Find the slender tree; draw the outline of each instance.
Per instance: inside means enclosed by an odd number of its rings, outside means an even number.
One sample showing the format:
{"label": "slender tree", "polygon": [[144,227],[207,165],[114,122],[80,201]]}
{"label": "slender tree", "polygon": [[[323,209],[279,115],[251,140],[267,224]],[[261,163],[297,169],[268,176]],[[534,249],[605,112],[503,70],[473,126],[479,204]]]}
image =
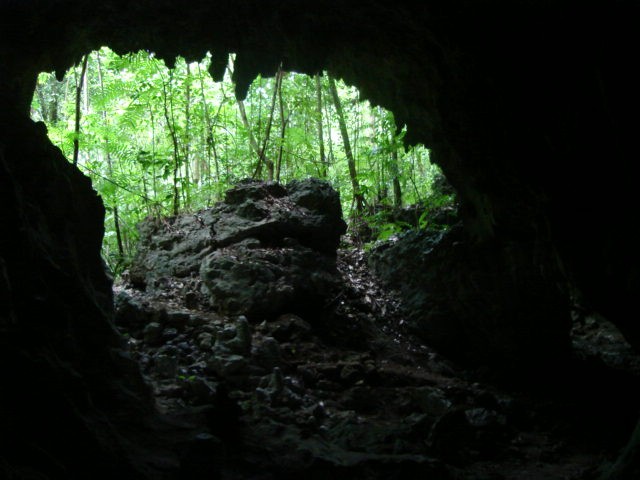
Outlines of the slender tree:
{"label": "slender tree", "polygon": [[87,53],[83,58],[80,77],[76,82],[76,90],[75,113],[75,128],[74,130],[75,134],[73,144],[73,165],[76,166],[78,162],[79,150],[80,123],[81,117],[82,86],[83,87],[89,56]]}
{"label": "slender tree", "polygon": [[250,146],[256,155],[258,159],[258,166],[262,165],[262,155],[259,147],[254,135],[250,124],[247,117],[245,106],[243,100],[237,99],[237,103],[240,114],[244,127],[247,132]]}
{"label": "slender tree", "polygon": [[316,117],[320,162],[321,167],[320,172],[320,177],[326,179],[328,174],[328,164],[325,152],[323,129],[323,112],[322,89],[320,74],[315,74],[316,100],[316,104],[317,108]]}
{"label": "slender tree", "polygon": [[205,143],[206,163],[202,164],[198,171],[198,177],[202,176],[202,171],[209,175],[212,158],[213,160],[216,177],[216,183],[220,183],[220,175],[219,164],[216,150],[215,137],[213,133],[213,126],[209,111],[207,98],[206,97],[203,73],[199,64],[198,64],[200,87],[203,109],[202,108],[203,118],[203,123],[205,131],[204,137]]}
{"label": "slender tree", "polygon": [[279,78],[278,87],[278,97],[280,117],[280,134],[278,144],[278,152],[276,164],[276,172],[275,181],[280,182],[281,171],[286,129],[289,118],[293,110],[291,110],[289,114],[285,119],[284,104],[282,91],[283,75],[281,65],[278,71]]}
{"label": "slender tree", "polygon": [[391,148],[390,157],[390,169],[392,177],[392,181],[394,198],[394,205],[399,208],[402,207],[402,190],[400,182],[399,161],[398,149],[400,148],[395,139],[395,137],[392,132],[390,142],[390,150]]}
{"label": "slender tree", "polygon": [[149,116],[151,132],[151,157],[152,175],[152,179],[153,199],[155,200],[157,197],[158,186],[157,183],[156,160],[156,126],[154,110],[149,102],[148,106],[149,112]]}
{"label": "slender tree", "polygon": [[[262,166],[265,165],[267,169],[267,180],[273,181],[274,177],[274,163],[272,159],[267,156],[266,151],[270,137],[275,110],[276,100],[281,79],[281,71],[279,68],[275,78],[274,89],[272,95],[272,99],[264,135],[262,146],[258,151],[258,155],[259,159],[254,171],[253,178],[260,178],[262,174]],[[261,107],[261,103],[260,101],[259,107]]]}
{"label": "slender tree", "polygon": [[[273,94],[272,95],[272,100],[269,115],[267,122],[263,144],[260,153],[260,158],[267,168],[267,178],[270,182],[274,180],[274,161],[267,157],[266,152],[267,147],[270,137],[275,110],[276,101],[281,84],[283,73],[280,65],[276,74]],[[259,176],[259,174],[253,176],[255,177]]]}
{"label": "slender tree", "polygon": [[64,89],[68,88],[68,81],[58,82],[54,74],[47,74],[43,83],[38,83],[35,90],[41,110],[41,119],[47,123],[56,124],[59,120],[60,108],[66,101]]}
{"label": "slender tree", "polygon": [[[178,184],[178,176],[180,165],[180,149],[175,126],[175,118],[173,112],[173,88],[172,83],[173,75],[173,71],[169,69],[169,78],[168,82],[162,79],[163,107],[164,115],[167,127],[172,142],[173,150],[173,206],[172,210],[174,215],[179,214],[180,204],[180,194]],[[167,90],[167,85],[171,88],[170,94]]]}
{"label": "slender tree", "polygon": [[352,151],[341,102],[338,93],[335,80],[329,75],[329,86],[338,118],[339,126],[343,140],[344,149],[348,162],[348,169],[353,191],[353,197],[356,207],[356,216],[361,217],[364,211],[365,203],[357,175],[355,159]]}
{"label": "slender tree", "polygon": [[191,73],[189,63],[185,62],[186,66],[185,87],[185,122],[183,146],[183,151],[184,151],[182,163],[184,167],[184,173],[183,177],[185,181],[182,189],[185,196],[185,208],[189,209],[190,203],[190,178],[191,174],[190,170],[191,136]]}
{"label": "slender tree", "polygon": [[[117,201],[114,197],[114,202],[112,208],[114,219],[114,227],[116,234],[118,252],[120,259],[124,259],[124,251]],[[113,165],[109,147],[109,140],[108,135],[105,135],[103,142],[104,154],[106,159],[109,178],[113,178]],[[96,54],[98,78],[101,92],[104,98],[105,93],[101,59],[99,50]],[[104,127],[108,130],[109,120],[106,110],[103,108],[101,112],[102,119],[104,123]]]}

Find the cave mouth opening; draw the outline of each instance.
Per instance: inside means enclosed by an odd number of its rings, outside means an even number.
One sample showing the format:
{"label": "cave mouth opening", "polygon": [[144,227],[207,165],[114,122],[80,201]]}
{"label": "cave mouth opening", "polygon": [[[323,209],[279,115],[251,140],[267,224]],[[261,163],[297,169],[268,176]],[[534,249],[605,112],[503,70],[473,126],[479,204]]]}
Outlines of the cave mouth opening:
{"label": "cave mouth opening", "polygon": [[[610,11],[605,5],[586,8],[586,13],[581,14],[582,9],[546,7],[527,2],[504,9],[497,3],[491,10],[482,5],[467,11],[469,5],[453,2],[441,9],[433,5],[420,5],[420,11],[400,7],[400,15],[387,15],[398,8],[396,4],[374,3],[370,7],[377,16],[368,14],[367,9],[353,9],[352,5],[335,4],[336,10],[329,14],[292,8],[277,7],[270,11],[274,5],[268,2],[263,5],[235,3],[216,3],[179,13],[172,9],[148,9],[144,3],[139,8],[123,9],[111,2],[100,4],[78,1],[77,8],[70,9],[63,14],[44,16],[53,13],[53,9],[36,9],[14,5],[3,18],[7,27],[8,48],[3,51],[3,59],[8,61],[8,69],[2,69],[3,90],[2,101],[8,103],[10,113],[24,105],[24,101],[14,102],[10,97],[14,92],[23,93],[18,84],[30,85],[29,67],[38,64],[65,64],[87,39],[106,38],[125,43],[164,45],[170,52],[176,43],[185,49],[211,38],[214,31],[218,37],[228,39],[215,46],[225,51],[226,45],[241,46],[248,51],[247,65],[251,67],[255,58],[276,50],[288,50],[297,65],[305,65],[308,71],[321,65],[349,74],[349,78],[366,77],[361,73],[365,68],[380,72],[391,70],[395,74],[375,76],[376,80],[368,83],[370,93],[373,82],[379,85],[380,91],[391,92],[386,104],[409,104],[408,98],[419,98],[420,108],[410,111],[394,110],[410,121],[410,125],[439,124],[448,133],[447,144],[443,150],[430,142],[443,165],[448,161],[448,170],[466,201],[475,199],[474,206],[479,207],[484,204],[482,193],[494,193],[487,203],[488,215],[483,215],[480,208],[478,216],[492,219],[492,206],[499,204],[505,208],[513,199],[516,209],[520,207],[517,194],[501,194],[500,181],[490,182],[484,189],[476,188],[483,180],[501,177],[498,161],[492,161],[490,144],[499,145],[499,132],[504,132],[503,138],[512,137],[514,145],[531,153],[523,158],[540,159],[544,163],[528,162],[540,172],[539,187],[553,199],[559,213],[553,221],[556,231],[553,240],[556,245],[564,245],[563,259],[593,302],[602,305],[605,312],[612,311],[612,319],[626,326],[632,333],[637,331],[637,325],[629,311],[633,311],[634,292],[638,283],[625,283],[630,277],[626,274],[637,271],[636,256],[629,256],[633,242],[632,222],[622,221],[627,212],[619,205],[633,205],[633,188],[619,189],[620,172],[628,172],[632,163],[624,160],[630,158],[633,123],[620,121],[615,124],[611,119],[631,118],[627,114],[635,98],[633,86],[636,76],[627,60],[637,29],[631,28],[632,2],[619,2]],[[82,338],[71,347],[67,341],[56,341],[56,336],[51,334],[52,342],[62,354],[80,346],[85,351],[103,352],[105,343],[95,332],[105,331],[91,327],[101,324],[103,317],[97,314],[87,315],[86,306],[91,304],[91,293],[81,287],[95,279],[102,279],[102,270],[96,266],[94,275],[85,274],[94,267],[77,269],[82,275],[77,275],[73,260],[78,258],[87,264],[97,259],[98,244],[87,241],[92,228],[82,228],[90,212],[92,218],[98,218],[99,208],[56,209],[55,198],[64,197],[66,184],[72,184],[53,169],[45,170],[49,165],[39,159],[50,160],[45,156],[40,156],[28,143],[34,136],[17,136],[18,142],[9,140],[14,128],[6,128],[8,150],[2,149],[2,169],[16,175],[16,185],[24,187],[24,195],[32,209],[47,213],[38,217],[32,215],[33,223],[39,229],[17,228],[7,251],[11,251],[2,266],[2,285],[9,285],[5,278],[22,290],[16,293],[10,292],[10,299],[19,300],[15,307],[16,317],[24,326],[33,322],[40,330],[48,332],[49,319],[58,315],[69,320],[67,329],[59,327],[60,335],[69,333],[73,339]],[[583,392],[573,405],[582,405],[585,399],[600,404],[601,399],[609,401],[589,412],[567,408],[568,412],[576,412],[576,425],[591,426],[594,419],[601,421],[603,433],[611,435],[608,420],[611,414],[621,410],[619,400],[637,404],[630,387],[614,391],[606,387],[606,383],[588,377]],[[53,402],[44,402],[32,409],[30,403],[15,415],[13,411],[1,409],[17,419],[8,431],[17,434],[31,445],[39,446],[37,435],[34,442],[32,433],[51,432],[51,444],[70,450],[63,457],[71,467],[78,458],[77,452],[60,443],[55,429],[47,428],[49,418],[63,418]],[[15,371],[15,359],[41,358],[39,341],[22,325],[20,332],[28,332],[20,337],[20,342],[7,342],[7,364],[11,374]],[[13,210],[20,212],[22,189],[3,189],[2,196],[9,225],[21,225]],[[601,153],[600,158],[609,158],[612,154],[610,146],[615,145],[621,158],[614,167],[606,171],[585,168],[583,160],[593,156],[593,151]],[[25,398],[48,398],[36,381],[32,387],[9,388],[3,398],[16,398],[15,405],[22,405]],[[29,250],[26,258],[46,259],[47,266],[53,253],[64,269],[52,271],[32,262],[29,268],[24,268],[23,257],[15,255],[13,245],[26,246]],[[455,427],[457,421],[464,418],[459,415],[446,417],[449,421],[438,422],[444,435],[443,452],[460,452],[459,443],[446,443],[447,425]],[[52,388],[47,392],[53,398],[67,398],[70,391],[77,392],[77,397],[85,397],[85,385],[63,391],[65,383],[52,381],[50,387],[60,384],[59,391]],[[547,354],[544,336],[536,336],[528,341],[534,348],[526,350],[534,360]],[[24,164],[33,171],[48,172],[44,180],[27,178],[19,168],[5,169],[5,154],[9,166],[17,165],[24,156]],[[513,192],[520,193],[532,185],[524,171],[515,171]],[[453,73],[445,78],[435,100],[422,92],[435,90],[423,88],[429,82],[432,86],[442,73]],[[615,212],[615,228],[593,228],[593,218],[606,218],[610,212]],[[531,460],[539,468],[541,459],[547,464],[557,458],[558,450],[553,448]],[[396,55],[396,47],[411,46],[416,57],[410,59],[401,54]],[[392,66],[406,65],[396,77],[397,69],[388,69],[386,62],[369,62],[368,58],[381,59],[390,59]],[[406,443],[415,443],[416,438],[424,438],[425,427],[423,422],[417,425],[416,435]],[[81,195],[86,182],[73,191],[79,195],[65,198],[90,200],[94,197]],[[497,211],[496,217],[503,227],[511,225],[510,217]],[[593,196],[589,194],[597,186],[603,186],[610,195]],[[459,149],[461,158],[458,166],[455,154],[447,160],[448,143],[452,150]],[[56,372],[49,365],[38,365],[37,371],[47,375]],[[583,185],[581,192],[566,191],[565,184]],[[432,68],[433,63],[424,60],[435,51],[440,62]],[[52,286],[42,302],[43,278]],[[69,237],[77,237],[77,245],[59,233],[67,231],[75,232]],[[79,410],[67,407],[68,416],[77,420]],[[333,34],[329,40],[318,35],[325,27]],[[482,136],[491,139],[488,143],[468,141]],[[289,27],[298,20],[310,29]],[[31,419],[26,424],[40,427],[25,430],[22,419]],[[546,169],[539,166],[553,166],[554,175],[546,175]],[[515,49],[524,54],[509,58],[509,52]],[[579,27],[567,36],[567,24]],[[25,375],[14,374],[16,386]],[[78,445],[88,436],[78,432]],[[76,325],[90,324],[90,328],[71,329]],[[637,448],[629,448],[629,457],[636,456]],[[513,49],[501,48],[507,38]],[[622,276],[615,268],[609,269],[610,265],[621,266]],[[536,322],[530,332],[535,335],[539,326]],[[443,118],[438,118],[435,106],[442,111]],[[474,156],[473,147],[479,147],[478,156]],[[378,461],[370,468],[377,469],[382,462]],[[609,104],[611,108],[600,109],[599,105]],[[57,228],[54,220],[68,229]],[[87,371],[81,363],[77,362],[81,371]],[[316,8],[326,9],[326,4],[319,4]],[[27,60],[18,59],[24,51]],[[517,16],[510,16],[526,5]],[[23,138],[26,145],[15,145]],[[513,220],[528,216],[520,213]],[[462,92],[468,92],[467,97],[456,95]],[[375,398],[361,393],[360,398]],[[484,114],[488,111],[493,112],[489,119]],[[434,113],[435,118],[420,113]],[[83,250],[81,243],[91,243]],[[55,247],[42,250],[41,245]],[[349,48],[349,43],[356,43],[355,48]],[[381,98],[385,93],[378,93],[375,98]],[[503,471],[498,471],[497,476],[505,476]],[[108,372],[111,368],[105,368],[99,373]],[[490,109],[480,108],[490,103]],[[581,142],[590,136],[591,142]],[[71,358],[86,358],[83,354]],[[54,380],[61,375],[49,375]],[[584,102],[585,97],[596,101]],[[194,26],[186,31],[184,25]],[[520,101],[525,94],[528,101]],[[471,139],[465,134],[475,133]],[[476,184],[471,179],[480,177]],[[609,247],[600,249],[604,242]],[[90,339],[85,344],[83,335]],[[353,55],[362,49],[362,55]],[[483,445],[494,444],[484,440]],[[95,467],[86,470],[95,473]],[[28,354],[15,356],[15,352]],[[71,277],[62,274],[70,271]],[[486,177],[479,174],[486,170]],[[84,417],[91,419],[91,412]],[[502,93],[495,97],[490,93]],[[480,231],[492,231],[488,227]],[[626,175],[628,181],[634,176]],[[607,451],[613,452],[610,444]],[[353,67],[346,64],[353,61]],[[405,466],[412,471],[412,465]],[[392,85],[400,88],[387,88]],[[29,241],[36,238],[42,241]],[[492,440],[491,436],[482,439]],[[418,119],[425,119],[423,124]]]}
{"label": "cave mouth opening", "polygon": [[278,69],[273,77],[258,76],[249,87],[245,100],[236,99],[233,77],[235,54],[229,54],[222,81],[216,82],[211,78],[212,56],[209,52],[201,61],[189,62],[178,56],[170,67],[148,50],[122,55],[104,47],[87,54],[58,80],[58,74],[40,73],[31,104],[31,119],[46,123],[50,140],[89,177],[106,206],[103,255],[112,270],[118,275],[133,257],[138,236],[136,225],[146,217],[157,217],[206,208],[224,197],[224,192],[245,177],[286,182],[299,178],[314,177],[328,180],[341,195],[342,208],[353,232],[365,242],[387,238],[408,228],[428,225],[432,211],[455,206],[455,195],[439,167],[430,161],[429,150],[420,144],[404,147],[405,126],[397,127],[393,113],[362,99],[358,90],[324,73],[313,76]]}

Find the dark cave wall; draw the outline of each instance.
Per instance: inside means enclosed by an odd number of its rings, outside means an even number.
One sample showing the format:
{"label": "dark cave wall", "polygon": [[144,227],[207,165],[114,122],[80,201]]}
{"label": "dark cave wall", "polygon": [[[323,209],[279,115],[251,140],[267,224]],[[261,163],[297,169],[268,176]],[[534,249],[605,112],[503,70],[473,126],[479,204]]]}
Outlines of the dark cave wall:
{"label": "dark cave wall", "polygon": [[0,131],[0,217],[3,223],[0,244],[0,284],[2,295],[0,306],[0,373],[3,383],[0,407],[0,478],[22,478],[17,472],[25,465],[52,478],[113,478],[118,475],[139,478],[129,465],[136,462],[141,470],[148,468],[139,459],[140,445],[158,444],[149,438],[147,420],[153,417],[150,395],[112,326],[112,299],[111,284],[99,255],[103,232],[104,207],[87,178],[71,165],[48,139],[44,126],[17,115]]}
{"label": "dark cave wall", "polygon": [[[132,418],[151,416],[144,385],[126,360],[116,361],[119,342],[110,324],[110,284],[103,272],[99,256],[103,208],[87,180],[50,146],[42,128],[26,119],[37,72],[64,71],[83,54],[106,43],[119,52],[148,48],[169,61],[177,54],[199,60],[208,49],[215,54],[238,53],[235,76],[241,96],[256,73],[272,73],[282,58],[287,69],[312,73],[324,68],[361,88],[364,96],[394,111],[398,123],[409,125],[408,141],[426,143],[463,200],[462,215],[468,240],[493,245],[533,241],[549,247],[542,259],[528,258],[522,268],[541,269],[551,285],[566,283],[561,270],[582,290],[585,300],[617,324],[636,348],[640,347],[640,324],[626,313],[640,293],[638,243],[632,217],[637,205],[633,177],[638,75],[633,70],[637,37],[637,1],[603,1],[586,4],[572,1],[435,1],[403,3],[382,1],[319,1],[302,8],[295,1],[193,1],[187,4],[169,1],[44,1],[2,2],[0,13],[0,182],[2,234],[0,241],[0,327],[3,374],[16,383],[26,375],[35,379],[30,389],[17,389],[2,399],[4,432],[17,432],[26,418],[33,418],[24,434],[65,463],[73,462],[56,449],[56,439],[42,427],[57,416],[73,427],[77,443],[115,470],[127,471],[129,461],[107,461],[100,453],[104,445],[124,445],[122,431]],[[122,382],[139,398],[123,398],[105,405],[85,403],[87,394],[94,400],[115,396]],[[51,406],[30,417],[38,397],[51,398]],[[129,429],[134,436],[145,429],[134,421]],[[540,318],[543,332],[556,319]],[[23,359],[19,369],[13,368],[16,358]],[[108,429],[96,419],[107,418]],[[222,63],[211,72],[220,75]]]}

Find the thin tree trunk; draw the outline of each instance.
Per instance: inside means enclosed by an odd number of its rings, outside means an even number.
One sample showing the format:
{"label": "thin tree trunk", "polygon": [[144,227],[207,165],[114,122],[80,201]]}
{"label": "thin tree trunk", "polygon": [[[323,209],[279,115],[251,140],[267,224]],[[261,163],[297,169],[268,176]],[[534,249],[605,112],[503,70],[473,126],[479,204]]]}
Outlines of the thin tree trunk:
{"label": "thin tree trunk", "polygon": [[291,112],[289,114],[285,120],[284,113],[284,105],[282,93],[282,84],[283,78],[281,69],[279,70],[280,76],[280,80],[278,88],[278,93],[280,116],[280,129],[279,146],[277,159],[276,164],[276,174],[275,178],[277,182],[280,182],[281,168],[284,148],[284,144],[286,131],[286,126],[288,122]]}
{"label": "thin tree trunk", "polygon": [[[238,158],[238,139],[240,136],[240,131],[239,124],[243,122],[238,120],[238,113],[236,110],[234,118],[234,131],[235,133],[233,137],[233,155],[231,155],[231,158]],[[231,162],[227,161],[225,164],[225,177],[227,180],[231,179]],[[228,152],[225,158],[229,158]]]}
{"label": "thin tree trunk", "polygon": [[275,77],[275,82],[270,111],[265,131],[265,135],[260,154],[261,161],[266,165],[267,171],[267,177],[268,181],[274,181],[274,162],[266,157],[266,150],[270,136],[275,111],[275,107],[278,94],[281,85],[283,74],[281,67],[279,67]]}
{"label": "thin tree trunk", "polygon": [[149,200],[149,191],[147,173],[145,168],[143,168],[142,171],[142,180],[143,192],[145,200],[145,207],[147,207],[147,211],[149,211],[148,198]]}
{"label": "thin tree trunk", "polygon": [[[250,148],[255,153],[258,158],[258,173],[254,173],[254,177],[261,174],[262,159],[259,147],[248,120],[244,103],[244,101],[236,97],[236,101],[241,117],[242,122],[248,136]],[[234,59],[233,55],[229,55],[229,59],[227,67],[230,76],[233,77],[234,69]],[[229,175],[229,165],[227,162],[227,175]],[[237,151],[237,141],[236,143],[236,153]],[[238,131],[236,123],[236,132]]]}
{"label": "thin tree trunk", "polygon": [[328,175],[328,170],[327,159],[325,154],[325,150],[323,130],[323,107],[322,96],[321,79],[319,74],[315,74],[317,108],[317,116],[316,114],[320,158],[321,170],[320,169],[321,178],[326,179]]}
{"label": "thin tree trunk", "polygon": [[[63,104],[67,104],[69,96],[69,92],[70,86],[69,88],[70,82],[70,77],[68,74],[65,78],[64,83],[64,91]],[[74,68],[74,73],[76,73],[76,82],[77,80],[77,74],[75,69]]]}
{"label": "thin tree trunk", "polygon": [[[200,83],[203,106],[203,113],[206,129],[207,129],[205,139],[206,143],[207,163],[207,171],[208,179],[210,179],[210,171],[211,159],[213,158],[216,177],[216,185],[220,185],[220,171],[218,158],[215,141],[216,141],[213,131],[213,126],[209,112],[208,105],[205,93],[204,82],[203,76],[199,64],[198,66],[200,77]],[[222,106],[222,101],[220,107]]]}
{"label": "thin tree trunk", "polygon": [[[351,124],[352,126],[355,122],[355,127],[353,128],[351,137],[352,143],[352,152],[356,168],[356,172],[360,170],[359,159],[360,159],[359,150],[360,144],[361,120],[360,97],[358,91],[358,96],[357,100],[355,104],[354,113],[351,117]],[[345,125],[346,127],[346,120]]]}
{"label": "thin tree trunk", "polygon": [[[379,204],[383,203],[387,196],[387,188],[386,184],[387,180],[385,173],[386,173],[385,163],[390,163],[378,159],[378,157],[373,158],[373,155],[369,155],[369,159],[368,166],[371,171],[375,171],[375,178],[377,197],[375,202]],[[370,139],[370,143],[372,150],[377,150],[378,139],[376,138],[377,126],[380,122],[382,130],[383,125],[382,121],[378,118],[378,108],[373,108],[371,112],[371,123],[369,127],[371,131]]]}
{"label": "thin tree trunk", "polygon": [[332,134],[331,115],[329,109],[329,102],[324,102],[324,113],[327,120],[327,126],[326,124],[328,143],[327,166],[333,163],[335,159],[333,148]]}
{"label": "thin tree trunk", "polygon": [[394,206],[398,208],[402,207],[402,191],[399,176],[399,165],[398,146],[395,140],[394,136],[392,131],[391,136],[391,159],[390,168],[392,176],[392,180],[394,200]]}
{"label": "thin tree trunk", "polygon": [[258,164],[253,175],[254,178],[258,178],[262,171],[262,163],[267,167],[267,180],[271,182],[273,181],[274,169],[273,161],[267,157],[267,146],[269,142],[269,138],[271,137],[271,127],[273,124],[273,118],[276,107],[276,100],[278,96],[278,91],[282,82],[282,69],[278,68],[275,79],[275,84],[273,87],[273,94],[271,98],[271,108],[269,111],[269,117],[267,120],[267,125],[264,134],[264,140],[262,143],[262,148],[260,148]]}
{"label": "thin tree trunk", "polygon": [[43,121],[47,123],[51,122],[51,119],[49,115],[49,111],[45,97],[45,96],[42,90],[42,86],[38,84],[35,89],[36,94],[38,98],[38,102],[40,106],[40,113]]}
{"label": "thin tree trunk", "polygon": [[62,83],[57,81],[54,75],[49,78],[48,83],[50,84],[51,92],[51,100],[48,109],[49,121],[54,124],[59,121],[60,95],[61,96]]}
{"label": "thin tree trunk", "polygon": [[[262,95],[258,95],[257,129],[257,133],[256,135],[258,139],[261,138],[262,128],[262,110],[263,104],[262,99]],[[251,102],[250,107],[251,109],[249,113],[249,118],[256,118],[254,115],[254,102]],[[263,86],[263,80],[261,76],[258,79],[258,90],[262,92]]]}
{"label": "thin tree trunk", "polygon": [[[120,225],[118,208],[115,198],[112,210],[113,208],[114,222],[114,226],[116,233],[117,246],[120,259],[124,258],[124,250]],[[104,151],[107,163],[109,178],[113,178],[113,167],[112,160],[110,156],[109,141],[108,137],[105,135],[104,142]],[[102,95],[104,96],[104,84],[102,72],[101,60],[99,50],[96,55],[98,70],[98,77]],[[108,118],[106,110],[103,109],[101,114],[105,127],[108,127]]]}
{"label": "thin tree trunk", "polygon": [[183,162],[184,168],[184,176],[183,191],[185,194],[185,208],[188,208],[190,204],[190,185],[191,187],[190,172],[190,114],[191,92],[190,84],[191,80],[191,73],[189,63],[186,62],[185,97],[185,124],[184,147],[184,158]]}
{"label": "thin tree trunk", "polygon": [[414,149],[412,154],[411,156],[412,160],[411,165],[411,172],[410,177],[409,177],[413,187],[415,193],[416,199],[418,200],[418,204],[422,202],[422,198],[421,197],[415,181],[415,173],[416,165],[415,167],[416,159],[416,150]]}
{"label": "thin tree trunk", "polygon": [[77,165],[79,153],[79,138],[80,130],[81,110],[82,90],[88,62],[88,54],[83,57],[80,79],[76,83],[76,91],[75,114],[75,128],[74,130],[75,134],[73,144],[73,166]]}
{"label": "thin tree trunk", "polygon": [[185,163],[184,155],[185,149],[181,147],[181,142],[182,138],[178,135],[176,118],[175,113],[173,74],[176,70],[174,69],[170,71],[170,87],[169,104],[173,134],[175,137],[175,147],[177,151],[176,159],[179,159],[174,166],[174,172],[173,177],[174,185],[179,195],[182,199],[181,205],[187,208],[187,195],[188,185],[185,185],[185,179],[182,175],[182,169]]}
{"label": "thin tree trunk", "polygon": [[[54,124],[59,121],[59,116],[58,112],[61,93],[63,83],[56,80],[55,75],[49,75],[44,85],[38,84],[35,91],[41,107],[41,113],[43,120],[47,123]],[[48,99],[44,90],[45,86],[48,90]],[[64,83],[68,86],[68,81]]]}
{"label": "thin tree trunk", "polygon": [[335,82],[333,78],[329,76],[329,86],[338,118],[339,125],[347,158],[349,171],[353,192],[353,196],[356,207],[356,216],[361,217],[364,211],[365,202],[362,194],[357,176],[356,166],[350,143],[341,103],[337,90]]}
{"label": "thin tree trunk", "polygon": [[[242,122],[248,134],[249,142],[251,148],[254,152],[258,158],[258,168],[261,168],[262,163],[262,159],[260,149],[253,133],[247,117],[244,103],[241,99],[236,99],[237,103],[239,109]],[[257,173],[260,174],[260,172]]]}
{"label": "thin tree trunk", "polygon": [[[85,75],[82,76],[81,80],[83,83],[83,90],[82,90],[84,102],[83,103],[84,109],[82,114],[87,114],[89,110],[89,99],[88,76],[89,78],[88,71],[88,62],[85,69]],[[86,55],[87,63],[90,56],[89,54]]]}
{"label": "thin tree trunk", "polygon": [[[156,204],[157,192],[156,163],[155,136],[155,118],[152,105],[148,104],[149,109],[149,113],[151,125],[151,155],[152,175],[153,203]],[[149,211],[150,215],[152,212],[150,209]]]}
{"label": "thin tree trunk", "polygon": [[[180,162],[179,161],[179,146],[175,130],[175,125],[172,120],[173,115],[170,116],[170,112],[168,103],[169,101],[167,91],[167,83],[163,80],[163,103],[165,120],[167,123],[167,127],[169,131],[173,146],[174,159],[173,180],[173,206],[172,210],[174,215],[179,214],[180,204],[180,193],[178,187],[178,175]],[[169,76],[169,84],[172,80],[172,72],[170,69]]]}
{"label": "thin tree trunk", "polygon": [[47,80],[51,90],[50,101],[49,105],[47,109],[48,111],[49,121],[54,124],[59,121],[59,113],[61,92],[62,86],[62,82],[58,82],[54,75]]}

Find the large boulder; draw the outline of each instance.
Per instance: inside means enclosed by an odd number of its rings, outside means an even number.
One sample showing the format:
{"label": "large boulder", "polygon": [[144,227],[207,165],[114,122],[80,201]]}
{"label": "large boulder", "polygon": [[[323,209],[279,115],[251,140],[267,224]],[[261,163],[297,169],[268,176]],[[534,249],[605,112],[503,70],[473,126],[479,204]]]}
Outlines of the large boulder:
{"label": "large boulder", "polygon": [[383,280],[401,292],[411,329],[428,344],[464,364],[477,366],[484,365],[502,371],[528,373],[533,369],[541,370],[566,357],[569,350],[570,315],[566,291],[558,287],[563,281],[559,271],[542,267],[553,265],[552,253],[547,246],[531,242],[505,243],[491,242],[477,243],[468,238],[460,226],[455,226],[450,229],[437,231],[423,230],[410,232],[372,251],[368,262]]}
{"label": "large boulder", "polygon": [[285,247],[275,248],[265,248],[257,241],[254,243],[244,242],[222,249],[217,250],[205,257],[200,270],[200,275],[210,296],[212,306],[225,313],[243,313],[251,317],[272,315],[287,312],[309,312],[315,310],[329,295],[337,285],[335,258],[318,252],[293,242]]}
{"label": "large boulder", "polygon": [[130,270],[130,280],[136,286],[150,290],[162,288],[168,278],[199,278],[212,308],[225,313],[245,314],[251,317],[268,317],[287,312],[313,312],[331,292],[339,280],[336,269],[336,250],[346,225],[342,218],[339,194],[327,183],[313,178],[292,182],[285,186],[271,182],[243,181],[226,193],[225,200],[214,207],[194,214],[185,214],[164,220],[147,220],[140,225],[140,248]]}

